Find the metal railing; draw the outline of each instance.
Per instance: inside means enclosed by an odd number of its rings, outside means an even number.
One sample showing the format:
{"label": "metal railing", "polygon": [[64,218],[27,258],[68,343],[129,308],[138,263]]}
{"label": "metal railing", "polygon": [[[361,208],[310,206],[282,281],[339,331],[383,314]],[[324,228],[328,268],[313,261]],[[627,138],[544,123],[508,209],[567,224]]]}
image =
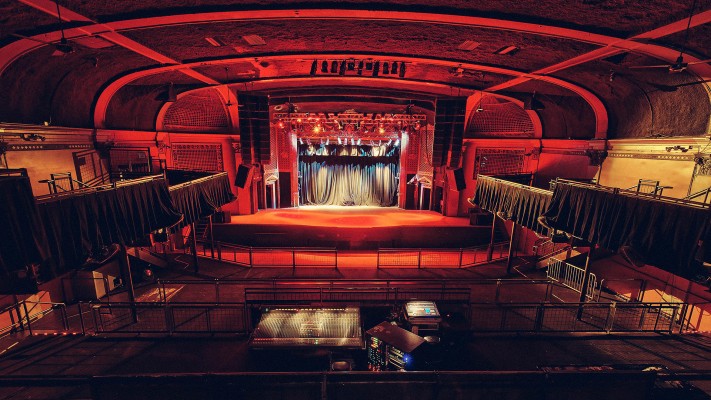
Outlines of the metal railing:
{"label": "metal railing", "polygon": [[[290,268],[309,267],[313,268],[320,267],[337,269],[339,265],[339,250],[332,248],[271,248],[243,246],[214,241],[214,250],[207,241],[198,241],[197,251],[199,256],[213,259],[249,268],[256,267],[283,267]],[[371,252],[363,251],[357,253],[364,256],[371,255],[375,261],[377,268],[466,268],[506,258],[509,243],[495,243],[490,261],[487,257],[488,245],[467,248],[449,249],[428,249],[424,248],[412,249],[379,249]],[[185,251],[191,251],[186,247]]]}
{"label": "metal railing", "polygon": [[[548,278],[556,281],[578,293],[582,293],[585,280],[585,269],[576,266],[553,257],[548,260],[548,265],[546,273]],[[595,294],[597,289],[597,279],[594,273],[588,272],[589,278],[587,282],[586,301],[592,301],[596,298]]]}
{"label": "metal railing", "polygon": [[478,332],[601,332],[607,333],[618,332],[648,332],[671,333],[680,328],[679,314],[681,306],[677,304],[659,303],[616,303],[576,303],[554,304],[547,303],[533,304],[471,304],[469,318],[471,331]]}
{"label": "metal railing", "polygon": [[[641,302],[643,301],[645,289],[647,285],[647,281],[645,279],[635,278],[603,278],[600,282],[599,289],[597,293],[597,301],[599,301],[603,292],[607,292],[612,294],[622,301],[630,302]],[[620,291],[609,286],[611,282],[638,282],[639,287],[634,290],[630,289],[630,295],[628,296]],[[633,296],[636,289],[636,296]]]}
{"label": "metal railing", "polygon": [[682,199],[684,200],[693,200],[698,198],[702,196],[704,196],[703,200],[703,204],[708,202],[709,195],[711,192],[711,187],[699,191],[691,194],[690,194]]}
{"label": "metal railing", "polygon": [[[69,325],[66,307],[64,303],[45,302],[28,300],[23,300],[0,311],[0,319],[8,319],[10,323],[5,326],[0,326],[0,337],[22,330],[26,330],[30,334],[39,330],[48,330],[53,331],[60,327],[60,329],[67,330]],[[50,314],[50,320],[43,319]]]}

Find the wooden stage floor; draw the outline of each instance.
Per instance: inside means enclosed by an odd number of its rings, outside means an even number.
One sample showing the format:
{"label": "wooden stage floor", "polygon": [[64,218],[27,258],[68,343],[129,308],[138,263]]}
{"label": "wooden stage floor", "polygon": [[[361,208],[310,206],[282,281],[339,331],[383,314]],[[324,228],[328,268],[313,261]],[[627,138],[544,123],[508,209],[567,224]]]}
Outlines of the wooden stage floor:
{"label": "wooden stage floor", "polygon": [[227,243],[265,247],[324,247],[355,250],[370,250],[380,248],[454,248],[478,246],[489,242],[490,226],[470,226],[468,218],[446,217],[433,211],[407,210],[391,207],[304,206],[296,208],[261,210],[257,214],[232,216],[231,223],[214,225],[215,240]]}

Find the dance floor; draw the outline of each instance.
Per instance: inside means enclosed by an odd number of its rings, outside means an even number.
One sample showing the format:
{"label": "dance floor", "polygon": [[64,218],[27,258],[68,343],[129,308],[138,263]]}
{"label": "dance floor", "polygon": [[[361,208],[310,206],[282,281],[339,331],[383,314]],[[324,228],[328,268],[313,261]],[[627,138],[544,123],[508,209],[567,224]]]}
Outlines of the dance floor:
{"label": "dance floor", "polygon": [[446,217],[433,211],[407,210],[391,207],[302,206],[297,208],[262,210],[252,215],[233,215],[231,223],[214,225],[215,240],[227,243],[266,247],[324,247],[357,250],[368,250],[380,248],[452,248],[478,246],[489,242],[490,226],[470,226],[468,218]]}

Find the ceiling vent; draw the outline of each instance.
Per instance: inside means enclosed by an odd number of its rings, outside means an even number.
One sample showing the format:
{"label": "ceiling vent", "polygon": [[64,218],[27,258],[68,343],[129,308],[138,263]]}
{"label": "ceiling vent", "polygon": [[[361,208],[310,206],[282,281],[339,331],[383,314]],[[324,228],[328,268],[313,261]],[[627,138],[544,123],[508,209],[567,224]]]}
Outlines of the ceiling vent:
{"label": "ceiling vent", "polygon": [[513,55],[519,51],[520,50],[517,46],[513,45],[509,45],[501,48],[495,51],[494,54],[503,55]]}
{"label": "ceiling vent", "polygon": [[266,43],[263,38],[258,35],[246,35],[241,37],[251,46],[259,46],[266,45]]}
{"label": "ceiling vent", "polygon": [[215,47],[221,47],[226,45],[226,43],[219,37],[206,37],[205,40],[211,45]]}
{"label": "ceiling vent", "polygon": [[471,40],[465,40],[464,42],[460,44],[457,48],[460,50],[469,51],[471,51],[477,48],[481,43]]}

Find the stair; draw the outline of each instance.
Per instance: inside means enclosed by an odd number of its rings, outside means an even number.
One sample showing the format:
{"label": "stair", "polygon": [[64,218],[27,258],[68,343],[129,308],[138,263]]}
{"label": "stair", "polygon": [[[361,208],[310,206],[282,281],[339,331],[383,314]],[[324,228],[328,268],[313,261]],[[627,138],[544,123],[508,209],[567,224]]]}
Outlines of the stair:
{"label": "stair", "polygon": [[168,266],[167,261],[155,255],[147,250],[143,248],[134,248],[136,249],[128,254],[155,266],[163,268]]}

